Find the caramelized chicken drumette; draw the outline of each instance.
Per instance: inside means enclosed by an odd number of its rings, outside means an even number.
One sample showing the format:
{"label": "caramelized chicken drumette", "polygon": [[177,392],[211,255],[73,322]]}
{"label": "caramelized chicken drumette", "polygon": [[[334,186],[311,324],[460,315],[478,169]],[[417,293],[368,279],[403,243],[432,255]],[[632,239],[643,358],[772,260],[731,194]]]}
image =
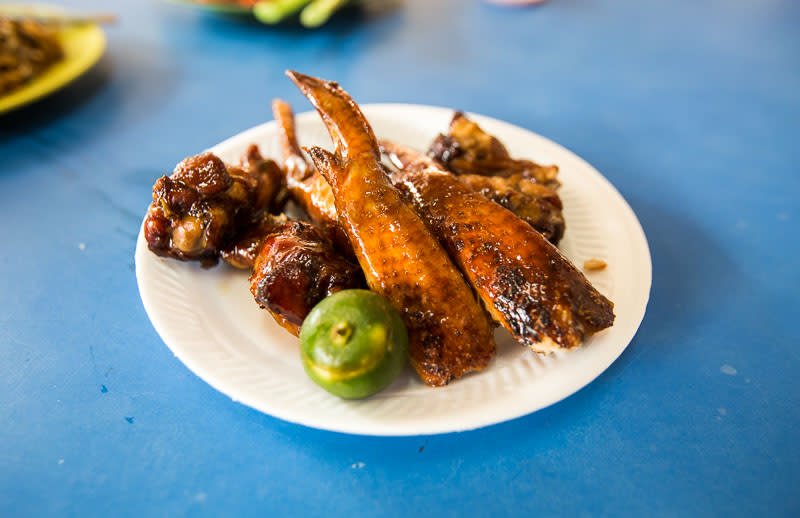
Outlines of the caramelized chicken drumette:
{"label": "caramelized chicken drumette", "polygon": [[253,270],[250,280],[251,290],[257,303],[268,311],[278,323],[297,336],[303,320],[313,306],[327,296],[343,289],[364,287],[365,283],[360,269],[337,252],[327,238],[311,224],[268,213],[266,209],[277,204],[284,176],[275,163],[262,158],[256,146],[249,146],[240,166],[227,166],[215,155],[207,153],[188,158],[179,164],[172,176],[159,178],[154,187],[154,201],[149,210],[145,223],[145,235],[150,250],[159,255],[184,260],[194,260],[211,267],[221,258],[234,267]]}
{"label": "caramelized chicken drumette", "polygon": [[312,308],[324,298],[344,289],[356,289],[366,287],[364,277],[359,267],[339,253],[319,229],[307,222],[289,219],[284,215],[263,214],[260,218],[244,229],[239,238],[219,252],[223,260],[234,267],[251,270],[250,291],[260,307],[267,310],[277,323],[298,337],[301,324]]}
{"label": "caramelized chicken drumette", "polygon": [[148,211],[144,226],[145,236],[149,249],[158,255],[177,259],[198,261],[205,267],[214,266],[218,261],[220,250],[236,239],[238,231],[249,224],[257,214],[266,209],[281,188],[283,175],[275,161],[262,159],[256,146],[250,146],[240,166],[227,166],[219,157],[209,152],[187,158],[178,164],[171,175],[160,178],[153,187],[153,202]]}
{"label": "caramelized chicken drumette", "polygon": [[340,224],[347,235],[371,289],[384,296],[400,313],[409,332],[409,360],[424,382],[438,387],[466,373],[484,368],[495,354],[496,348],[490,322],[469,288],[425,223],[401,199],[399,194],[391,185],[380,162],[380,151],[372,129],[355,103],[337,84],[289,71],[290,77],[320,113],[336,146],[336,156],[315,147],[309,151],[318,169],[332,187]]}
{"label": "caramelized chicken drumette", "polygon": [[544,166],[529,160],[512,158],[504,145],[495,137],[482,130],[479,125],[460,112],[456,112],[450,124],[447,134],[440,134],[431,145],[428,154],[448,170],[458,175],[473,174],[485,176],[497,176],[506,177],[517,175],[537,182],[552,189],[557,189],[560,185],[557,179],[558,167],[554,165]]}

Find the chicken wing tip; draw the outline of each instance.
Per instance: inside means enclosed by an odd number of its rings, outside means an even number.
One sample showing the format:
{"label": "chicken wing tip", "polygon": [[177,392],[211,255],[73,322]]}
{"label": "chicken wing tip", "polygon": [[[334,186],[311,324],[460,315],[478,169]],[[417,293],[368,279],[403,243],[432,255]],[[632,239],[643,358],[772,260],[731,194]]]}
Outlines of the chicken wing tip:
{"label": "chicken wing tip", "polygon": [[285,75],[304,91],[307,89],[322,87],[335,89],[339,88],[338,82],[334,81],[326,80],[316,77],[308,75],[292,70],[286,70]]}
{"label": "chicken wing tip", "polygon": [[349,159],[362,154],[377,159],[380,155],[376,139],[372,128],[359,107],[347,92],[335,82],[309,76],[288,70],[287,75],[296,85],[319,113],[335,146],[337,155],[343,158]]}

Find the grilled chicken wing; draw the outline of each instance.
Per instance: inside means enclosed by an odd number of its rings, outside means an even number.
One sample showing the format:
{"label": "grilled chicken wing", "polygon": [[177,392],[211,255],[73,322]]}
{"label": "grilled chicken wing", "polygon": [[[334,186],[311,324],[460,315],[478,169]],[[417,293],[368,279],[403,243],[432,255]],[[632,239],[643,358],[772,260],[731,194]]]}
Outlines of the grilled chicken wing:
{"label": "grilled chicken wing", "polygon": [[[552,243],[557,245],[566,230],[561,199],[556,192],[542,185],[527,179],[518,174],[507,177],[466,174],[455,177],[461,182],[514,213],[544,235]],[[432,158],[390,141],[380,140],[381,148],[395,166],[407,172],[419,171],[437,165]]]}
{"label": "grilled chicken wing", "polygon": [[409,358],[424,383],[438,387],[468,372],[484,368],[495,354],[496,348],[489,321],[461,276],[450,261],[446,253],[412,209],[402,201],[398,193],[390,184],[380,163],[380,152],[371,128],[353,100],[336,84],[289,71],[289,76],[318,110],[336,146],[336,157],[319,148],[311,148],[310,153],[318,169],[332,187],[340,222],[351,243],[371,289],[386,297],[402,316],[409,333]]}
{"label": "grilled chicken wing", "polygon": [[392,181],[432,229],[483,301],[493,318],[511,332],[517,341],[537,352],[545,352],[578,346],[586,336],[613,325],[613,304],[593,287],[585,277],[540,233],[511,212],[472,190],[438,166],[415,171],[398,171],[392,175]]}
{"label": "grilled chicken wing", "polygon": [[290,104],[276,98],[272,105],[274,117],[278,124],[285,171],[287,189],[293,200],[305,210],[309,218],[338,249],[348,255],[354,257],[349,240],[339,225],[332,189],[323,176],[311,165],[304,158],[297,141],[293,114]]}
{"label": "grilled chicken wing", "polygon": [[206,268],[217,263],[220,249],[235,239],[237,230],[249,223],[253,217],[268,206],[275,197],[282,183],[282,172],[275,162],[261,158],[256,146],[250,146],[241,166],[228,166],[218,157],[212,153],[205,153],[182,160],[171,175],[160,178],[153,187],[153,202],[150,207],[144,225],[145,235],[149,249],[158,255],[184,260],[197,260]]}
{"label": "grilled chicken wing", "polygon": [[531,179],[552,189],[557,189],[560,185],[557,179],[558,167],[554,165],[543,166],[529,160],[512,158],[505,147],[498,139],[482,130],[479,125],[469,119],[462,112],[456,112],[450,124],[448,133],[439,135],[432,144],[428,153],[448,170],[458,175],[471,174],[506,177],[518,174],[525,178]]}
{"label": "grilled chicken wing", "polygon": [[359,267],[339,254],[317,228],[310,224],[299,220],[290,221],[273,216],[271,222],[265,222],[263,226],[275,225],[261,238],[250,281],[250,289],[256,301],[262,308],[267,309],[276,321],[294,335],[299,335],[300,326],[311,309],[324,298],[344,289],[365,288],[364,277]]}

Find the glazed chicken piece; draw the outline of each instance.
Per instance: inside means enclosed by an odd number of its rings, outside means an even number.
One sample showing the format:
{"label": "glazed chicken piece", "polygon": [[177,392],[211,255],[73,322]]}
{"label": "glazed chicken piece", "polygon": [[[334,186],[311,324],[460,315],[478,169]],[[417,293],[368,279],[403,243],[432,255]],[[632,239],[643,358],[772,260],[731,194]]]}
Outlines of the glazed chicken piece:
{"label": "glazed chicken piece", "polygon": [[509,331],[517,341],[535,351],[544,353],[579,346],[587,336],[611,326],[614,320],[613,304],[593,287],[582,273],[573,266],[543,235],[513,213],[471,189],[436,164],[425,168],[415,167],[394,172],[391,176],[393,183],[431,228],[477,293],[494,319]]}
{"label": "glazed chicken piece", "polygon": [[266,228],[270,223],[274,225],[261,239],[250,280],[250,289],[257,303],[269,312],[278,323],[294,335],[299,335],[300,326],[312,308],[324,298],[344,289],[358,289],[366,286],[361,269],[338,253],[317,228],[307,222],[271,216],[272,221],[262,223]]}
{"label": "glazed chicken piece", "polygon": [[458,180],[470,188],[512,212],[539,232],[554,245],[558,245],[565,232],[565,221],[563,213],[563,205],[557,193],[544,185],[532,181],[517,174],[509,177],[470,175],[457,176]]}
{"label": "glazed chicken piece", "polygon": [[289,220],[284,214],[278,215],[262,213],[257,219],[251,222],[237,233],[236,239],[232,241],[226,246],[220,249],[220,258],[226,263],[238,269],[252,271],[262,243],[269,234],[273,233],[282,225]]}
{"label": "glazed chicken piece", "polygon": [[144,226],[145,236],[149,249],[158,255],[183,260],[197,260],[206,268],[218,263],[219,251],[236,237],[237,230],[248,224],[256,214],[265,209],[274,199],[282,184],[283,175],[277,163],[262,158],[256,146],[250,146],[240,166],[227,166],[218,156],[208,152],[187,158],[178,164],[171,175],[160,178],[153,187],[153,202],[148,211]]}
{"label": "glazed chicken piece", "polygon": [[552,189],[557,189],[560,185],[557,179],[558,167],[554,165],[544,166],[529,160],[512,158],[503,144],[495,137],[482,130],[478,124],[468,118],[461,112],[456,112],[450,124],[447,135],[441,134],[433,141],[428,154],[448,170],[458,175],[473,174],[485,176],[497,176],[506,177],[517,175],[534,181]]}
{"label": "glazed chicken piece", "polygon": [[250,290],[260,307],[267,310],[278,324],[297,337],[303,321],[311,309],[324,298],[343,289],[357,289],[366,287],[363,275],[359,267],[340,254],[315,226],[303,221],[289,219],[284,215],[275,215],[264,213],[242,231],[236,240],[220,250],[220,256],[227,263],[237,268],[251,270]]}
{"label": "glazed chicken piece", "polygon": [[256,144],[250,144],[241,158],[239,167],[258,178],[259,182],[257,199],[254,204],[255,215],[261,211],[274,212],[284,206],[286,198],[285,179],[279,165],[273,160],[264,158]]}
{"label": "glazed chicken piece", "polygon": [[350,241],[371,289],[385,297],[400,313],[408,330],[410,361],[424,382],[433,386],[445,385],[452,379],[483,368],[489,363],[496,350],[490,322],[471,291],[442,248],[423,222],[392,187],[380,163],[380,152],[372,129],[355,103],[337,84],[289,71],[288,75],[308,98],[320,114],[336,147],[335,156],[319,148],[308,150],[316,166],[332,187],[340,223]]}
{"label": "glazed chicken piece", "polygon": [[262,158],[255,145],[248,148],[240,166],[227,166],[215,155],[207,153],[188,158],[178,165],[172,176],[159,178],[154,187],[154,199],[145,221],[145,236],[150,250],[159,255],[184,260],[195,260],[207,267],[216,264],[219,258],[237,268],[254,270],[250,279],[251,290],[258,304],[269,311],[277,322],[295,335],[299,334],[299,326],[311,308],[328,295],[343,289],[364,287],[365,283],[360,269],[337,252],[329,241],[311,224],[268,214],[266,208],[275,206],[283,180],[283,174],[274,162]]}
{"label": "glazed chicken piece", "polygon": [[350,257],[354,257],[349,240],[339,224],[333,193],[327,181],[303,156],[296,137],[294,117],[290,104],[276,98],[272,104],[274,118],[278,123],[284,166],[286,187],[293,200],[305,211],[309,218],[339,250]]}
{"label": "glazed chicken piece", "polygon": [[[565,232],[565,223],[561,199],[556,192],[543,185],[527,179],[518,174],[507,177],[466,174],[455,177],[461,182],[473,190],[511,211],[538,231],[556,246]],[[396,167],[406,172],[415,172],[438,165],[433,159],[391,141],[381,140],[381,149]]]}

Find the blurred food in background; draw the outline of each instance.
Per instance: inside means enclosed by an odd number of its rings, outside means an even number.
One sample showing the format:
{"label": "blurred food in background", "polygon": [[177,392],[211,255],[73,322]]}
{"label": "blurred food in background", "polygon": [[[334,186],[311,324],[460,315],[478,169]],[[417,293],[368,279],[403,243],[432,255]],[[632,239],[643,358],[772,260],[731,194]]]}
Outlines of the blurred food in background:
{"label": "blurred food in background", "polygon": [[365,2],[365,0],[181,0],[180,3],[191,4],[217,11],[231,13],[251,13],[259,21],[266,24],[274,24],[297,17],[302,25],[308,28],[312,28],[320,26],[327,22],[333,14],[344,6]]}
{"label": "blurred food in background", "polygon": [[177,0],[177,3],[192,4],[202,7],[207,7],[210,9],[225,12],[241,12],[245,13],[250,11],[259,0]]}
{"label": "blurred food in background", "polygon": [[484,0],[490,3],[501,5],[512,6],[524,6],[540,4],[545,2],[547,0]]}
{"label": "blurred food in background", "polygon": [[106,45],[106,39],[100,24],[115,24],[116,16],[111,13],[74,13],[52,5],[0,3],[0,115],[42,98],[62,88],[88,71],[103,55]]}
{"label": "blurred food in background", "polygon": [[0,96],[19,88],[34,79],[64,57],[64,53],[58,37],[57,31],[52,27],[32,19],[17,19],[0,15]]}
{"label": "blurred food in background", "polygon": [[241,6],[247,8],[251,8],[260,0],[194,0],[198,3],[209,4],[229,4]]}

